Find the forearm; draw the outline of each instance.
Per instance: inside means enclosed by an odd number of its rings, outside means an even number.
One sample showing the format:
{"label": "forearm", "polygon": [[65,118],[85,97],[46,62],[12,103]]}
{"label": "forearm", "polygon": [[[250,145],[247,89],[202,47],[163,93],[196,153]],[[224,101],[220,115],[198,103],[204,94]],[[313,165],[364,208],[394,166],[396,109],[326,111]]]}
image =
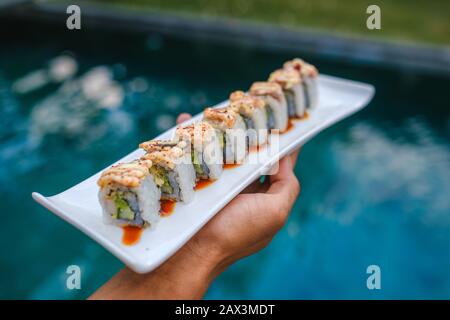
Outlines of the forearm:
{"label": "forearm", "polygon": [[110,280],[95,292],[89,299],[198,299],[202,298],[211,282],[221,269],[218,257],[211,255],[207,257],[202,257],[197,253],[190,250],[189,246],[185,246],[171,258],[162,265],[152,272],[148,274],[137,274],[127,268],[123,269]]}

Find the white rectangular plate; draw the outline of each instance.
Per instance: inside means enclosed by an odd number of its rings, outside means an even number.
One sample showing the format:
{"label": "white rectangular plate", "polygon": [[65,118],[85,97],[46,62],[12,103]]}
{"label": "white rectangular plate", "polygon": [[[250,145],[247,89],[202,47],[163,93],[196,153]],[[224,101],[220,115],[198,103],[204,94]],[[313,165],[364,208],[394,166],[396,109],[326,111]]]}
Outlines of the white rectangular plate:
{"label": "white rectangular plate", "polygon": [[[102,220],[102,211],[97,198],[98,188],[96,182],[99,176],[100,172],[69,189],[55,196],[47,197],[35,192],[31,195],[39,203],[85,233],[104,247],[135,271],[141,273],[150,272],[161,264],[180,248],[205,224],[222,208],[249,184],[267,171],[277,160],[295,149],[326,128],[366,106],[373,96],[375,89],[370,85],[329,76],[321,75],[319,79],[319,106],[311,112],[308,118],[297,122],[291,130],[279,136],[279,152],[275,154],[268,154],[257,164],[251,161],[258,153],[250,153],[248,162],[231,170],[225,170],[220,179],[206,188],[197,191],[194,201],[189,204],[177,203],[174,212],[168,217],[164,218],[153,228],[144,230],[140,240],[137,244],[130,246],[124,245],[122,241],[123,229],[112,225],[105,225]],[[137,150],[118,161],[129,161],[140,156],[143,151]],[[173,128],[157,137],[159,139],[171,138],[173,132]],[[192,121],[200,119],[202,115],[197,115]]]}

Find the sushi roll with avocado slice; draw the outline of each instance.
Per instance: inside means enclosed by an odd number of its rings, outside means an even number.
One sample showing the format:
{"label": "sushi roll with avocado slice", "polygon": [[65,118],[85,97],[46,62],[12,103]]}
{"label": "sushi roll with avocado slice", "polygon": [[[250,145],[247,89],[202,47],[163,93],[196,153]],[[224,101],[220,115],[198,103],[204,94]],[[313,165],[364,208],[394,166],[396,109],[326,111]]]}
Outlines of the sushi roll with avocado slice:
{"label": "sushi roll with avocado slice", "polygon": [[203,115],[203,120],[207,122],[218,131],[219,137],[222,141],[223,149],[223,158],[225,164],[239,164],[243,163],[248,152],[248,146],[245,123],[242,117],[236,111],[229,107],[223,107],[221,108],[205,108]]}
{"label": "sushi roll with avocado slice", "polygon": [[143,162],[138,160],[130,163],[124,163],[113,166],[102,173],[98,181],[100,189],[99,194],[99,200],[103,210],[104,221],[109,224],[113,223],[120,226],[135,226],[139,227],[154,226],[159,219],[161,190],[157,187],[153,176],[149,173],[152,167],[152,162],[148,160]]}
{"label": "sushi roll with avocado slice", "polygon": [[174,138],[175,141],[186,141],[190,149],[192,163],[196,173],[197,179],[214,180],[218,179],[222,173],[223,169],[223,141],[219,138],[220,134],[208,123],[204,121],[200,121],[183,127],[177,127]]}
{"label": "sushi roll with avocado slice", "polygon": [[254,96],[247,95],[242,91],[236,91],[231,94],[229,99],[230,103],[230,107],[240,114],[243,118],[247,128],[247,134],[250,146],[256,146],[263,145],[267,142],[268,136],[268,125],[266,107],[266,102],[261,98]]}
{"label": "sushi roll with avocado slice", "polygon": [[173,141],[159,140],[151,140],[140,144],[140,148],[144,149],[147,153],[140,159],[151,160],[153,164],[150,170],[155,179],[156,185],[161,189],[161,199],[166,200],[181,201],[187,203],[191,202],[194,197],[194,189],[196,181],[196,176],[190,155],[186,150],[187,144],[183,141],[178,143]]}
{"label": "sushi roll with avocado slice", "polygon": [[252,96],[262,98],[266,102],[267,122],[269,129],[274,129],[278,130],[282,132],[286,130],[288,126],[288,112],[286,100],[282,89],[280,85],[274,82],[254,82],[250,89],[249,94]]}
{"label": "sushi roll with avocado slice", "polygon": [[288,113],[289,117],[303,117],[306,109],[305,104],[305,98],[304,89],[300,75],[296,70],[290,69],[279,69],[273,72],[272,72],[268,81],[278,83],[282,87],[285,97],[288,109]]}
{"label": "sushi roll with avocado slice", "polygon": [[318,71],[316,67],[296,57],[295,59],[288,61],[284,64],[284,69],[292,69],[298,72],[302,79],[302,83],[304,92],[304,96],[305,104],[306,109],[314,109],[318,104],[318,85],[317,81],[318,77]]}

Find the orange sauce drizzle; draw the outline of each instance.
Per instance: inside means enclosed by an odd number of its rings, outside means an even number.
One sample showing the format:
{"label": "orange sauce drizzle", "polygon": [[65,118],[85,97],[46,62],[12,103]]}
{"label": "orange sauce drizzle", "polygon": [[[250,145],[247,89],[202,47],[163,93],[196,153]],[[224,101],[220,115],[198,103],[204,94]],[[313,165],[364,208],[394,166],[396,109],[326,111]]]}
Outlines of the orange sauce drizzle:
{"label": "orange sauce drizzle", "polygon": [[258,146],[250,146],[249,149],[249,153],[258,152],[266,147],[268,143],[263,143],[265,144],[262,144]]}
{"label": "orange sauce drizzle", "polygon": [[296,121],[305,120],[309,118],[309,114],[306,110],[304,114],[304,115],[300,117],[296,116],[295,117],[291,117],[292,120]]}
{"label": "orange sauce drizzle", "polygon": [[143,228],[134,226],[125,226],[121,229],[124,231],[122,239],[122,243],[129,246],[136,244],[140,239],[143,231]]}
{"label": "orange sauce drizzle", "polygon": [[224,170],[234,169],[235,168],[241,165],[239,164],[224,164],[223,167]]}
{"label": "orange sauce drizzle", "polygon": [[171,200],[160,200],[161,207],[160,211],[160,215],[161,217],[165,217],[169,216],[173,213],[176,203],[175,201]]}
{"label": "orange sauce drizzle", "polygon": [[259,151],[259,147],[256,145],[254,146],[250,146],[249,149],[249,153],[259,152],[257,151]]}
{"label": "orange sauce drizzle", "polygon": [[195,188],[194,188],[196,191],[207,187],[213,183],[214,181],[215,180],[204,179],[200,179],[196,184]]}
{"label": "orange sauce drizzle", "polygon": [[250,146],[248,150],[249,153],[258,152],[258,147],[256,146]]}
{"label": "orange sauce drizzle", "polygon": [[286,129],[285,130],[280,133],[283,134],[291,130],[294,126],[294,125],[291,119],[288,120],[288,125]]}

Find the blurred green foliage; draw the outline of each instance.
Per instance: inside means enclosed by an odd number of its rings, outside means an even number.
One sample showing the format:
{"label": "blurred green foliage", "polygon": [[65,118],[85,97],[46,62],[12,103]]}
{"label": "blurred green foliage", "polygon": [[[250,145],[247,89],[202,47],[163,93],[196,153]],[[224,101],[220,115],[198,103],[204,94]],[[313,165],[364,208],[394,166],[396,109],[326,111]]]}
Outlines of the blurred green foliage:
{"label": "blurred green foliage", "polygon": [[[240,19],[266,22],[281,25],[295,27],[304,27],[371,37],[395,40],[401,40],[450,45],[450,0],[435,0],[431,1],[423,0],[386,0],[378,1],[356,0],[220,0],[91,0],[107,4],[123,5],[140,9],[144,8],[193,14],[212,16],[228,17]],[[367,8],[370,4],[376,4],[380,6],[382,19],[382,30],[371,30],[366,29]]]}

